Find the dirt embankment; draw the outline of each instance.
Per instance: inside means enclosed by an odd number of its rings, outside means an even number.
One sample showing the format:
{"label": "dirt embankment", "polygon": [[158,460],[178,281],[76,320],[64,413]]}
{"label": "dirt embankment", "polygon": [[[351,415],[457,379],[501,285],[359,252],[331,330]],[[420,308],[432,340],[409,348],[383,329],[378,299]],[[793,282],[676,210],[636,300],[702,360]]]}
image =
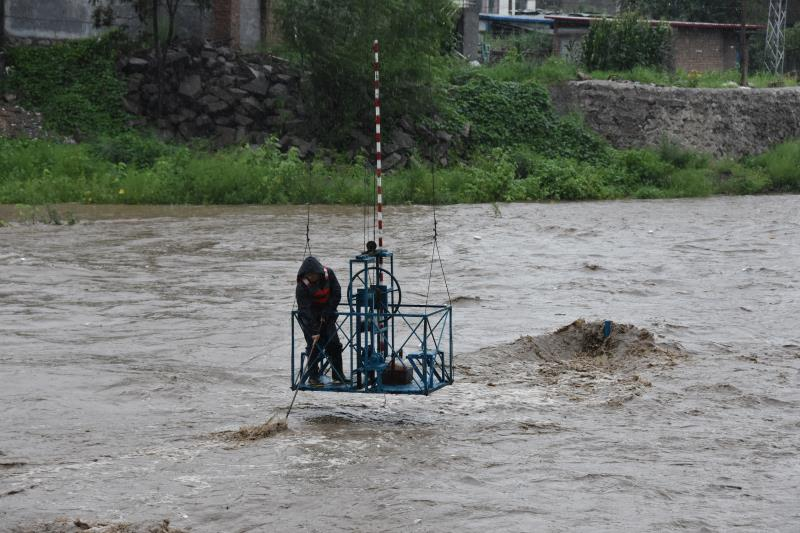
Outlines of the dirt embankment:
{"label": "dirt embankment", "polygon": [[611,323],[609,336],[604,335],[604,321],[589,322],[578,320],[551,333],[538,336],[525,336],[512,343],[478,351],[461,357],[457,370],[464,381],[484,383],[488,386],[519,387],[540,387],[548,395],[566,397],[571,400],[618,405],[639,395],[652,384],[641,373],[674,365],[686,355],[680,347],[656,343],[651,332],[632,325]]}
{"label": "dirt embankment", "polygon": [[42,118],[41,114],[27,111],[19,106],[8,103],[3,103],[3,99],[0,95],[0,137],[21,138],[40,138],[45,135],[42,124]]}

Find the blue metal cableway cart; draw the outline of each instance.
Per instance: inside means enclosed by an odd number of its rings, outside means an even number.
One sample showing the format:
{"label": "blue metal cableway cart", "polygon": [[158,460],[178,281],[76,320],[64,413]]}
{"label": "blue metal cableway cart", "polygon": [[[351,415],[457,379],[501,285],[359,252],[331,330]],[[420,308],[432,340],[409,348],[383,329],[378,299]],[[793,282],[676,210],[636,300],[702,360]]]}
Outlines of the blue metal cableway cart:
{"label": "blue metal cableway cart", "polygon": [[309,355],[304,348],[305,342],[299,324],[297,311],[292,311],[292,388],[296,390],[390,394],[406,394],[427,395],[453,382],[452,309],[450,305],[403,304],[401,288],[394,274],[394,258],[391,252],[375,248],[371,242],[371,249],[350,260],[350,280],[347,287],[346,304],[350,310],[338,313],[337,330],[344,344],[343,361],[344,374],[338,383],[326,375],[325,371],[334,372],[328,359],[325,345],[316,347],[313,357],[320,357],[323,374],[320,384],[310,384],[308,378]]}

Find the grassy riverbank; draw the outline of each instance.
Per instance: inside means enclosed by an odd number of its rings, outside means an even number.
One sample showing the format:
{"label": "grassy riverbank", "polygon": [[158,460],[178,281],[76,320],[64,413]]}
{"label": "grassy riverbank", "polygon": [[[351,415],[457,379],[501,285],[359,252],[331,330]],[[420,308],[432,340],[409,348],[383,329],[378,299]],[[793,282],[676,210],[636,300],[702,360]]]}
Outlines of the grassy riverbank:
{"label": "grassy riverbank", "polygon": [[[243,147],[214,152],[166,144],[134,133],[108,139],[85,144],[63,144],[51,141],[0,139],[0,203],[29,205],[66,202],[156,204],[256,204],[302,203],[359,204],[372,198],[371,172],[363,162],[304,163],[295,152],[283,153],[270,143],[257,148]],[[542,155],[525,146],[482,150],[469,162],[432,170],[429,164],[416,161],[408,168],[392,173],[384,180],[387,203],[444,203],[688,197],[718,194],[749,194],[773,192],[800,192],[800,142],[785,143],[758,157],[718,161],[667,144],[657,149],[618,151],[604,145],[592,159]]]}
{"label": "grassy riverbank", "polygon": [[[497,65],[475,69],[462,62],[442,61],[434,63],[434,88],[428,91],[437,111],[412,117],[435,131],[449,130],[458,141],[451,146],[449,166],[434,168],[418,153],[406,168],[389,173],[384,182],[387,203],[446,203],[688,197],[718,194],[746,194],[800,191],[800,141],[783,144],[762,155],[738,160],[718,160],[667,144],[655,149],[617,150],[587,128],[578,117],[559,117],[552,107],[546,85],[577,77],[576,67],[555,58],[534,63],[512,53]],[[0,138],[0,203],[38,205],[63,202],[153,204],[268,204],[301,203],[358,204],[372,202],[372,172],[362,155],[353,160],[327,148],[313,161],[302,161],[295,152],[282,153],[272,140],[259,147],[236,147],[214,152],[202,144],[191,146],[162,143],[146,131],[131,130],[120,100],[123,82],[114,72],[115,57],[121,46],[115,33],[104,39],[66,43],[48,48],[15,48],[10,54],[14,67],[0,89],[15,91],[24,106],[43,112],[46,129],[82,141],[76,145],[52,140],[16,140]],[[630,78],[681,76],[640,69],[631,72]],[[688,83],[703,86],[709,74]],[[426,141],[418,139],[418,150],[426,150]],[[717,75],[720,81],[732,77],[729,73]],[[349,131],[333,132],[344,137]]]}

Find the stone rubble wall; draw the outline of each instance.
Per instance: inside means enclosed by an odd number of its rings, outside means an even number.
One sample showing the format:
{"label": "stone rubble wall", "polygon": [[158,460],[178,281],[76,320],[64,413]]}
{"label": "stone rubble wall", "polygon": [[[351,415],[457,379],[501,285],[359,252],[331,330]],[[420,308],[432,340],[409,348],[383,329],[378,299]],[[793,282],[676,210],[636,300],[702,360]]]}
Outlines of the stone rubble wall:
{"label": "stone rubble wall", "polygon": [[[137,125],[152,123],[165,140],[188,141],[197,138],[208,138],[216,148],[237,144],[261,144],[271,137],[277,137],[282,150],[296,147],[303,158],[317,156],[321,148],[311,129],[313,122],[302,96],[300,72],[293,71],[285,60],[272,56],[239,54],[228,47],[218,47],[206,42],[186,42],[169,50],[163,75],[164,87],[162,116],[158,112],[157,63],[151,51],[143,51],[120,60],[118,68],[127,80],[128,90],[123,103],[128,112],[139,117]],[[405,166],[417,146],[417,140],[424,142],[424,155],[433,154],[440,164],[447,165],[447,153],[453,145],[464,141],[443,131],[432,130],[405,117],[385,136],[382,145],[384,170]],[[349,137],[350,155],[373,153],[374,139],[372,121],[361,131],[351,131]]]}
{"label": "stone rubble wall", "polygon": [[574,112],[583,116],[587,125],[619,148],[657,146],[665,139],[687,148],[705,152],[718,157],[736,157],[760,153],[777,144],[800,137],[800,87],[759,89],[742,88],[720,89],[704,89],[661,87],[638,83],[590,80],[569,83],[551,88],[551,96],[557,110],[562,113]]}
{"label": "stone rubble wall", "polygon": [[289,73],[284,63],[274,58],[267,60],[241,57],[228,47],[216,47],[206,43],[173,48],[168,52],[163,75],[164,84],[162,118],[158,118],[157,63],[151,51],[144,51],[120,61],[120,68],[127,78],[128,92],[123,104],[129,113],[145,117],[153,121],[164,139],[188,141],[198,137],[210,137],[218,147],[243,142],[262,143],[270,134],[281,136],[293,131],[304,122],[305,109],[299,95],[299,76]]}

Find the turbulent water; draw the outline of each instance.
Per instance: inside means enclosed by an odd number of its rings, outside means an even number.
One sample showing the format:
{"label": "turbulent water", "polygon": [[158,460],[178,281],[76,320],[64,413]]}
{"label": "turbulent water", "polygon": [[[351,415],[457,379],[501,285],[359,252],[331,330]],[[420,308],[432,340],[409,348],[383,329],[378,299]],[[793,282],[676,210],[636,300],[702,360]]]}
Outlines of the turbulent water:
{"label": "turbulent water", "polygon": [[[286,431],[245,445],[212,437],[216,433],[263,422],[275,409],[289,404],[289,331],[295,276],[305,245],[306,208],[100,208],[80,212],[75,226],[15,225],[0,230],[0,531],[62,517],[137,523],[168,518],[174,526],[199,531],[554,531],[797,531],[800,520],[800,196],[770,196],[696,200],[455,206],[438,209],[438,232],[455,318],[456,384],[426,398],[300,393]],[[524,358],[526,340],[506,345],[521,336],[546,334],[579,318],[632,324],[654,333],[656,343],[679,344],[686,355],[665,364],[641,364],[623,377],[613,369],[570,368],[570,379],[555,378],[534,358]],[[387,243],[394,251],[405,300],[425,299],[433,229],[430,207],[398,207],[387,209]],[[361,209],[319,207],[312,210],[310,238],[313,252],[346,279],[347,259],[364,246]],[[446,302],[447,292],[441,276],[433,276],[431,301]]]}

